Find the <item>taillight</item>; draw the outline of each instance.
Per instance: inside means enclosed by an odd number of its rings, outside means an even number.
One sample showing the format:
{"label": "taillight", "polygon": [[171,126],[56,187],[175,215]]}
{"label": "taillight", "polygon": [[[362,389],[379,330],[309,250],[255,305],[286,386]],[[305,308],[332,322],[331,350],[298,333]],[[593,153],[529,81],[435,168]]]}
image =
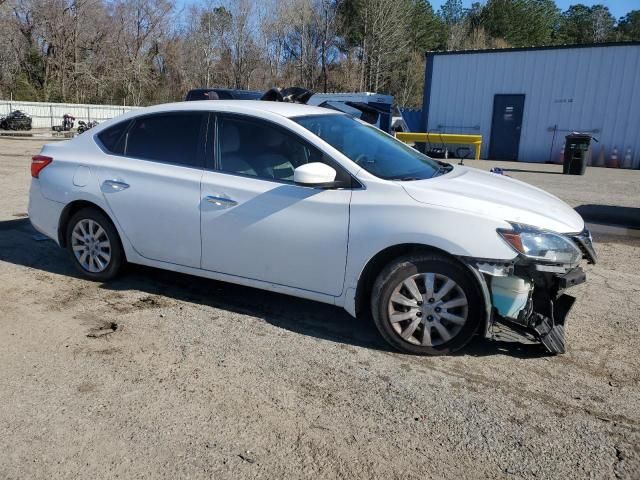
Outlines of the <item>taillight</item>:
{"label": "taillight", "polygon": [[39,175],[42,170],[53,161],[53,158],[46,156],[41,155],[37,155],[32,157],[31,170],[31,176],[34,178],[39,178]]}

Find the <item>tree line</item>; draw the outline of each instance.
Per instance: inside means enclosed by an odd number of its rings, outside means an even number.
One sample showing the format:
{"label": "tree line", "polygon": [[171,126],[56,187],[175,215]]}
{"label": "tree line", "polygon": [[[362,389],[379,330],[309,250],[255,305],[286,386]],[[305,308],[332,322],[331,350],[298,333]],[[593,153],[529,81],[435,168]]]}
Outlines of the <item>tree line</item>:
{"label": "tree line", "polygon": [[0,0],[0,98],[60,102],[144,105],[181,99],[189,88],[208,86],[263,90],[275,86],[301,86],[317,91],[373,91],[394,94],[398,105],[419,105],[421,101],[425,51],[516,47],[640,40],[640,9],[616,20],[605,6],[576,4],[561,12],[553,0],[489,0],[464,8],[461,0],[448,0],[436,11],[427,0],[203,0],[180,8],[166,0]]}

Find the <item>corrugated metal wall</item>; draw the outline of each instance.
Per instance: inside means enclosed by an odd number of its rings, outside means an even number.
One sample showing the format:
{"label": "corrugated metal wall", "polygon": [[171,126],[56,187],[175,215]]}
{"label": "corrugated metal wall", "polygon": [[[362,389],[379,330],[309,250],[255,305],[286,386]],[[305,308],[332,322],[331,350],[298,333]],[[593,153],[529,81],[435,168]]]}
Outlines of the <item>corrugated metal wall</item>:
{"label": "corrugated metal wall", "polygon": [[[558,158],[566,134],[571,131],[598,131],[594,134],[602,143],[594,145],[593,155],[597,159],[603,147],[608,160],[613,147],[617,148],[622,162],[628,149],[631,149],[634,169],[640,167],[640,45],[594,47],[437,55],[432,56],[431,90],[428,117],[428,130],[452,133],[479,133],[483,135],[482,159],[488,157],[494,94],[526,94],[518,159],[522,161],[543,162]],[[552,150],[553,127],[558,129]]]}
{"label": "corrugated metal wall", "polygon": [[15,110],[20,110],[32,117],[32,128],[50,128],[54,125],[61,125],[63,114],[70,114],[78,120],[91,121],[97,120],[99,122],[112,118],[128,111],[139,107],[107,105],[77,104],[36,102],[20,102],[16,101],[0,100],[0,116],[4,116]]}

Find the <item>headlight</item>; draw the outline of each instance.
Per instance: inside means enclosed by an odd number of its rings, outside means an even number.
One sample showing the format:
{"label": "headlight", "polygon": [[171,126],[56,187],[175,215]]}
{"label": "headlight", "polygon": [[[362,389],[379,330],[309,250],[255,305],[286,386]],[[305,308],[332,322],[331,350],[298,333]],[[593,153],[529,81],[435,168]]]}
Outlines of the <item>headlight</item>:
{"label": "headlight", "polygon": [[582,256],[582,252],[578,248],[569,238],[557,233],[537,229],[534,227],[520,224],[512,223],[513,229],[498,229],[497,232],[514,250],[528,258],[538,261],[547,263],[564,264],[577,264]]}

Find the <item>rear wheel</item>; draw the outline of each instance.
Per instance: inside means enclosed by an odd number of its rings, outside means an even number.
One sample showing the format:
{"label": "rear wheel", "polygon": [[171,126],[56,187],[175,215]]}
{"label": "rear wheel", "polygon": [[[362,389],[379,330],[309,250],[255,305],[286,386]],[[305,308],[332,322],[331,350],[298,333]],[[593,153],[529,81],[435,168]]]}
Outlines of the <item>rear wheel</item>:
{"label": "rear wheel", "polygon": [[116,277],[125,260],[119,237],[115,228],[109,218],[101,212],[93,208],[84,208],[73,215],[68,224],[67,231],[67,247],[70,252],[75,266],[84,276],[97,281],[106,281]]}
{"label": "rear wheel", "polygon": [[392,262],[379,274],[372,291],[371,305],[374,321],[382,336],[394,347],[403,352],[424,355],[439,355],[453,352],[463,347],[469,342],[481,323],[484,309],[481,295],[473,278],[462,265],[442,255],[426,254],[400,258]]}

